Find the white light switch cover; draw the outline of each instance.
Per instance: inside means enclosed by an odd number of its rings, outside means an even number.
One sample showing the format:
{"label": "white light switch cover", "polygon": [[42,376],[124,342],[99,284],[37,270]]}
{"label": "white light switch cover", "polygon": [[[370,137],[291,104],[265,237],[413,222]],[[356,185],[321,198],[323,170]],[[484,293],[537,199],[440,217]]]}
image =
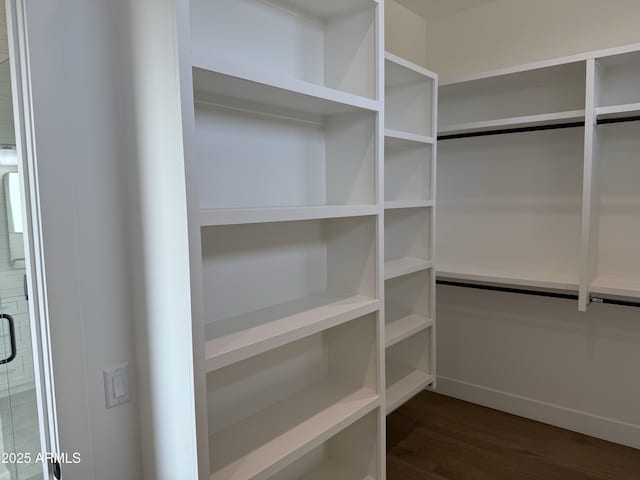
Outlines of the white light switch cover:
{"label": "white light switch cover", "polygon": [[104,380],[106,407],[111,408],[130,401],[131,399],[129,380],[128,362],[121,365],[110,368],[103,371],[103,376]]}

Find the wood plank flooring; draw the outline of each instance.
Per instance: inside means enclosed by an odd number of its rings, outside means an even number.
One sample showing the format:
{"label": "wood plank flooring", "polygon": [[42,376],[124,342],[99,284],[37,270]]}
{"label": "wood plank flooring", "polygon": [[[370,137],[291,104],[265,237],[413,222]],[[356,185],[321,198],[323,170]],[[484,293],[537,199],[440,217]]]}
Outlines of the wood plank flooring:
{"label": "wood plank flooring", "polygon": [[537,422],[429,392],[423,392],[388,417],[387,424],[387,480],[631,480],[640,480],[640,450],[625,447]]}

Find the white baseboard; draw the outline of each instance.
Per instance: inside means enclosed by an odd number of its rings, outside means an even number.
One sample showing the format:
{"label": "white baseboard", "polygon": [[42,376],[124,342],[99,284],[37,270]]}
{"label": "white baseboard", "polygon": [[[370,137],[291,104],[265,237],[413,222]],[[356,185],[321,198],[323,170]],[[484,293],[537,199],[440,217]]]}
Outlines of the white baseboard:
{"label": "white baseboard", "polygon": [[640,425],[631,424],[616,420],[517,395],[445,377],[439,376],[436,391],[442,394],[484,406],[591,436],[635,448],[640,449]]}

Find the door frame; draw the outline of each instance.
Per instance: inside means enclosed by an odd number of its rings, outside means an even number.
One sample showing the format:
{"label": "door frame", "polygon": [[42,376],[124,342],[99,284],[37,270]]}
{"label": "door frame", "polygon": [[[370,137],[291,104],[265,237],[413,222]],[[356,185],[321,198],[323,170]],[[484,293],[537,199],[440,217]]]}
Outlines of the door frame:
{"label": "door frame", "polygon": [[[32,125],[33,116],[25,14],[25,0],[5,0],[7,16],[7,26],[11,75],[16,145],[18,157],[18,169],[21,174],[23,215],[26,271],[35,383],[39,414],[39,424],[41,453],[59,454],[59,438],[56,408],[49,315],[48,310],[41,215],[35,151],[35,142]],[[43,466],[44,478],[54,478],[51,466]]]}

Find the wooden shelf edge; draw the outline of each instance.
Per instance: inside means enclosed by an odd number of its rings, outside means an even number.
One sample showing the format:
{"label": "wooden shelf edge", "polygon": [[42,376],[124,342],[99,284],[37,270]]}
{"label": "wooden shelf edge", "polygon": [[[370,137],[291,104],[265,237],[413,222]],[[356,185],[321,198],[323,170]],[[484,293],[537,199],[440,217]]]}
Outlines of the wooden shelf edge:
{"label": "wooden shelf edge", "polygon": [[591,284],[589,288],[590,294],[603,295],[607,295],[632,298],[640,298],[640,282],[633,282],[619,281],[607,279],[600,279],[596,278]]}
{"label": "wooden shelf edge", "polygon": [[640,103],[634,103],[630,104],[625,104],[609,106],[599,107],[595,109],[596,119],[613,119],[621,117],[629,116],[633,116],[640,115]]}
{"label": "wooden shelf edge", "polygon": [[575,122],[584,121],[585,117],[585,110],[576,110],[570,111],[524,116],[482,121],[448,125],[443,126],[438,129],[438,135],[452,135],[487,131],[499,129],[522,128]]}
{"label": "wooden shelf edge", "polygon": [[413,71],[430,79],[434,80],[438,80],[438,74],[423,67],[407,60],[388,51],[385,51],[384,58],[385,56],[385,60],[398,65],[405,68]]}
{"label": "wooden shelf edge", "polygon": [[385,266],[384,268],[385,272],[384,279],[388,280],[430,269],[434,266],[432,261],[428,260],[413,258],[404,258],[397,260],[389,261],[385,262]]}
{"label": "wooden shelf edge", "polygon": [[391,129],[385,129],[385,138],[390,139],[399,140],[416,143],[430,145],[434,145],[436,141],[435,137],[422,135],[413,133],[407,132]]}
{"label": "wooden shelf edge", "polygon": [[386,210],[399,209],[422,208],[430,208],[434,207],[434,202],[431,200],[407,200],[405,201],[393,201],[385,202],[384,207]]}
{"label": "wooden shelf edge", "polygon": [[416,370],[396,383],[387,387],[386,396],[386,414],[388,415],[433,383],[435,376]]}
{"label": "wooden shelf edge", "polygon": [[574,292],[578,291],[579,287],[579,282],[577,276],[575,279],[563,278],[548,279],[519,272],[496,272],[485,270],[462,270],[443,265],[436,268],[437,280],[468,281],[482,283],[538,288],[556,290],[564,290]]}
{"label": "wooden shelf edge", "polygon": [[320,206],[245,208],[213,209],[200,209],[200,224],[202,228],[219,226],[249,224],[278,222],[314,220],[378,215],[380,208],[376,205],[341,205],[337,206]]}
{"label": "wooden shelf edge", "polygon": [[388,348],[409,338],[416,334],[433,327],[434,323],[433,319],[430,318],[423,315],[413,314],[399,320],[386,324],[385,329],[385,348]]}
{"label": "wooden shelf edge", "polygon": [[[382,109],[380,101],[334,89],[317,84],[280,75],[250,67],[243,66],[222,60],[194,57],[191,68],[199,70],[207,74],[221,75],[277,89],[282,91],[301,95],[318,100],[340,104],[350,107],[378,112]],[[195,91],[199,91],[196,85],[194,85]]]}
{"label": "wooden shelf edge", "polygon": [[286,433],[277,437],[254,450],[235,462],[210,475],[210,480],[233,480],[237,478],[267,478],[280,471],[368,414],[381,406],[381,396],[366,387],[354,392],[338,404],[329,406],[323,411],[302,422]]}
{"label": "wooden shelf edge", "polygon": [[[357,295],[352,297],[347,297],[333,303],[294,314],[242,331],[211,340],[205,341],[205,371],[208,373],[276,348],[372,313],[378,311],[380,307],[380,300]],[[353,306],[341,309],[336,306],[344,302],[354,302]],[[318,320],[309,320],[312,312],[318,316]],[[322,309],[326,311],[323,315]]]}

